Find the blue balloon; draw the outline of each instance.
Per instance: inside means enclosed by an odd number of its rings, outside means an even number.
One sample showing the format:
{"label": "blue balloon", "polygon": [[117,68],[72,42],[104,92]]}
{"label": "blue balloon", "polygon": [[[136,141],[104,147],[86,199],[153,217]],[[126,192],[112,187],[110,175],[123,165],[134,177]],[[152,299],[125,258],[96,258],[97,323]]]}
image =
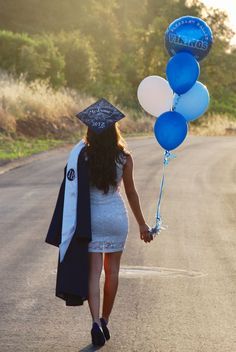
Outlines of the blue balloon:
{"label": "blue balloon", "polygon": [[169,59],[166,70],[166,75],[170,85],[174,92],[178,94],[182,94],[186,92],[194,85],[198,78],[200,73],[200,65],[193,56],[193,55],[187,52],[179,52]]}
{"label": "blue balloon", "polygon": [[204,114],[208,107],[210,100],[209,92],[208,91],[206,86],[201,83],[202,82],[197,81],[195,84],[189,91],[182,95],[179,95],[175,94],[174,97],[173,106],[173,110],[183,115],[187,122],[188,121],[192,121]]}
{"label": "blue balloon", "polygon": [[184,16],[177,19],[171,23],[165,33],[165,45],[170,56],[174,55],[180,51],[188,51],[199,61],[206,57],[209,52],[212,45],[213,39],[212,31],[205,21],[199,18],[191,16]]}
{"label": "blue balloon", "polygon": [[157,140],[161,147],[168,151],[172,150],[178,147],[184,140],[187,134],[188,130],[188,125],[185,119],[182,115],[178,113],[173,111],[169,111],[164,113],[157,118],[154,126],[154,130],[155,136]]}

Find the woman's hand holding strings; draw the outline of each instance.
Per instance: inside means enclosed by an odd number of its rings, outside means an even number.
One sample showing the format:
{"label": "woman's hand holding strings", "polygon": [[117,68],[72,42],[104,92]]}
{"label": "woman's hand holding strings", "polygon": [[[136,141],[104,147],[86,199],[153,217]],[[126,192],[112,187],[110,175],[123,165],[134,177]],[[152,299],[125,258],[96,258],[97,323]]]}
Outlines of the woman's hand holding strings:
{"label": "woman's hand holding strings", "polygon": [[139,225],[140,237],[141,240],[144,240],[145,243],[150,242],[153,240],[153,236],[149,233],[149,226],[145,223],[146,224]]}

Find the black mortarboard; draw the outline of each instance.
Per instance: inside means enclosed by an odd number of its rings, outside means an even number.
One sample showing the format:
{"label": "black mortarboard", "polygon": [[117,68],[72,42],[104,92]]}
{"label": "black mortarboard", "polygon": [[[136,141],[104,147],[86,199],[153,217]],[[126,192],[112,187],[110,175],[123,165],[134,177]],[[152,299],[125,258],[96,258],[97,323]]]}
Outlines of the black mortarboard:
{"label": "black mortarboard", "polygon": [[125,117],[125,115],[105,99],[103,98],[102,98],[88,107],[84,110],[76,114],[78,118],[95,132],[100,133],[110,126],[114,123]]}

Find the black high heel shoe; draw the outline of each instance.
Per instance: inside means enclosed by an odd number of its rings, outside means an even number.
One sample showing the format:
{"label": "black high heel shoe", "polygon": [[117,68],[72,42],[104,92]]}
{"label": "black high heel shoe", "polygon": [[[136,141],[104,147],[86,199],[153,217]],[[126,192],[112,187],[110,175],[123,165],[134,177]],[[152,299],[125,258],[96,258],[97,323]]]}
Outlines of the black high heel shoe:
{"label": "black high heel shoe", "polygon": [[109,330],[107,326],[107,324],[104,318],[100,318],[102,328],[104,335],[107,341],[108,340],[110,339],[110,334]]}
{"label": "black high heel shoe", "polygon": [[95,346],[103,346],[105,344],[106,340],[104,335],[101,329],[97,323],[95,322],[94,322],[91,330],[92,344]]}

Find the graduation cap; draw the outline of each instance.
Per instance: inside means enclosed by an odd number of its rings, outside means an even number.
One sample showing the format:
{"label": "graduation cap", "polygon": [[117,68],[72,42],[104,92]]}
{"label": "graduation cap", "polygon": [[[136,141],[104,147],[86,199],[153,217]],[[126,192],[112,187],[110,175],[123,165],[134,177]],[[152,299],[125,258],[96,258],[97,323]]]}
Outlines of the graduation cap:
{"label": "graduation cap", "polygon": [[126,116],[114,106],[106,100],[107,99],[102,98],[88,107],[84,110],[76,114],[77,117],[90,128],[95,132],[99,134],[116,122]]}

